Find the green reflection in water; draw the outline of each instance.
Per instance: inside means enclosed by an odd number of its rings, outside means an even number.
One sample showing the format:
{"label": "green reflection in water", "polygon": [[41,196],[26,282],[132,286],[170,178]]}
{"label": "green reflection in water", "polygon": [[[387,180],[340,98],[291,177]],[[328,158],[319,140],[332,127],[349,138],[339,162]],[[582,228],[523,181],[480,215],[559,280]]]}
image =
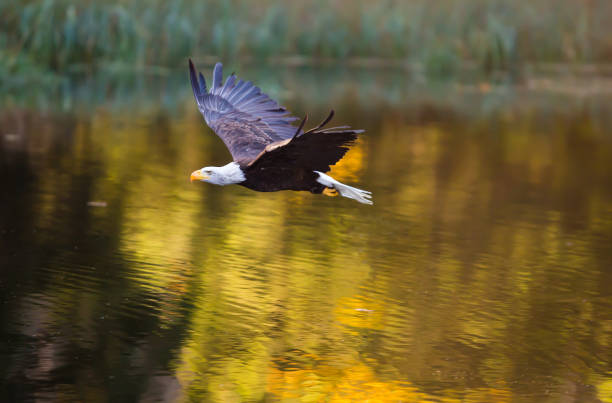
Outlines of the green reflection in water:
{"label": "green reflection in water", "polygon": [[[376,205],[368,207],[346,200],[290,192],[263,194],[236,187],[221,188],[188,182],[189,173],[200,166],[226,162],[228,156],[220,141],[205,128],[187,93],[178,96],[174,111],[152,106],[128,111],[99,104],[75,113],[39,113],[28,109],[8,110],[3,116],[2,166],[2,245],[2,334],[7,343],[1,352],[5,397],[101,400],[257,401],[266,400],[333,401],[556,401],[568,396],[580,401],[610,401],[612,334],[612,141],[610,135],[610,105],[595,96],[579,100],[554,93],[477,93],[461,104],[462,88],[436,89],[398,101],[380,99],[376,105],[353,95],[359,91],[346,83],[336,86],[329,102],[341,113],[338,119],[369,131],[332,174],[373,191]],[[314,86],[300,93],[296,83],[285,95],[285,104],[324,113],[314,100],[326,89]]]}

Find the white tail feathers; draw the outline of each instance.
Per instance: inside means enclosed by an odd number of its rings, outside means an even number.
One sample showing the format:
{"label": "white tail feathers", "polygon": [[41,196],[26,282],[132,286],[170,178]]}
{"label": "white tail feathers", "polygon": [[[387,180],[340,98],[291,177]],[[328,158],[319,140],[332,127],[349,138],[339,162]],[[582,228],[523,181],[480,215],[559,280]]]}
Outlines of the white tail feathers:
{"label": "white tail feathers", "polygon": [[374,203],[370,200],[371,196],[371,192],[355,188],[344,184],[334,179],[333,178],[318,171],[313,171],[318,174],[317,182],[327,187],[335,189],[343,196],[349,198],[353,199],[361,203],[372,205]]}

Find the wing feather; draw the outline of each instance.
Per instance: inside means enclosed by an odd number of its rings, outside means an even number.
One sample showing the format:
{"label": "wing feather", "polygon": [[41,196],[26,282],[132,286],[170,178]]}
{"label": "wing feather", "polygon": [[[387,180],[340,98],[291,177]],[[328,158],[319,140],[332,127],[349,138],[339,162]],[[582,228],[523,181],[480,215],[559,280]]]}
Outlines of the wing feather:
{"label": "wing feather", "polygon": [[234,103],[238,95],[242,93],[243,89],[242,87],[246,84],[243,80],[239,80],[236,84],[235,88],[232,92],[228,97],[228,102],[233,103]]}
{"label": "wing feather", "polygon": [[333,116],[333,110],[325,121],[316,127],[305,132],[301,131],[306,119],[303,120],[295,135],[290,138],[267,145],[263,151],[248,165],[248,169],[258,170],[287,165],[313,171],[328,172],[331,166],[342,158],[363,130],[352,129],[347,126],[330,128],[326,130],[321,128],[330,121]]}
{"label": "wing feather", "polygon": [[236,76],[235,75],[231,75],[226,81],[224,85],[219,94],[221,96],[226,98],[227,100],[227,96],[231,91],[234,85]]}
{"label": "wing feather", "polygon": [[213,84],[211,89],[211,93],[216,93],[218,90],[222,85],[222,64],[220,63],[216,63],[214,67],[213,74]]}
{"label": "wing feather", "polygon": [[247,164],[257,157],[262,150],[269,144],[292,137],[296,129],[292,124],[297,118],[290,115],[290,113],[249,81],[238,80],[232,73],[223,84],[222,63],[217,63],[214,68],[211,90],[207,93],[205,80],[201,73],[197,75],[193,62],[189,60],[190,79],[199,110],[205,118],[206,122],[225,143],[236,162]]}
{"label": "wing feather", "polygon": [[199,75],[199,79],[200,91],[203,93],[207,93],[206,82],[206,81],[204,77],[200,72]]}
{"label": "wing feather", "polygon": [[199,105],[200,100],[199,99],[202,95],[206,93],[205,81],[202,75],[200,73],[200,78],[201,84],[198,80],[194,66],[191,60],[189,60],[190,80],[196,101]]}

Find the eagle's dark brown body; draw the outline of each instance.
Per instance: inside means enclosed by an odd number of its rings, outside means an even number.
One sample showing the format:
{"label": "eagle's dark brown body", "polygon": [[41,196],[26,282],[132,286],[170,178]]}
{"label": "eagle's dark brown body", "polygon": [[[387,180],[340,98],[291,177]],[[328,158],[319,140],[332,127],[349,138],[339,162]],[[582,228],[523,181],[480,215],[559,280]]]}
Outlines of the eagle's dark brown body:
{"label": "eagle's dark brown body", "polygon": [[271,192],[284,190],[307,191],[317,194],[321,193],[326,187],[315,181],[319,176],[311,170],[300,168],[296,169],[285,167],[263,167],[265,168],[243,169],[247,180],[239,184],[252,190],[264,192]]}

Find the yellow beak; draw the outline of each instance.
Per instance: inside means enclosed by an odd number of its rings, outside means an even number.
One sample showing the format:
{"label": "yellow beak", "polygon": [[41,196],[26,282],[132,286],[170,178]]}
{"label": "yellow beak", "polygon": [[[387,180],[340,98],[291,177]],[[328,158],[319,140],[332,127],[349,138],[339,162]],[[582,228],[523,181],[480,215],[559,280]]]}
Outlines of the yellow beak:
{"label": "yellow beak", "polygon": [[191,172],[190,181],[193,182],[194,180],[199,181],[205,180],[209,178],[208,176],[202,174],[200,170],[197,170],[192,173]]}

